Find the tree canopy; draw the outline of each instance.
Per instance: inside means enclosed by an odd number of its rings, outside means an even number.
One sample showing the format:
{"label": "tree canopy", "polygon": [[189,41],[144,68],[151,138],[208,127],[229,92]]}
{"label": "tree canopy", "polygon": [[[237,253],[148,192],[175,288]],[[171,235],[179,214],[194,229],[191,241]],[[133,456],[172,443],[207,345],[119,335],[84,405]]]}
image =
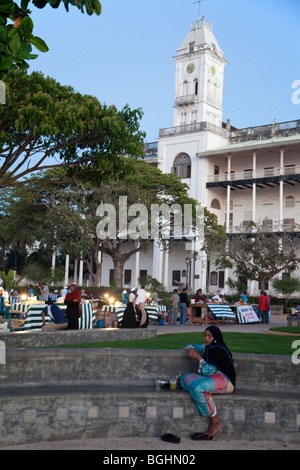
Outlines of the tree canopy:
{"label": "tree canopy", "polygon": [[128,164],[120,165],[120,155],[127,155],[131,157],[143,157],[144,153],[143,139],[145,134],[138,128],[142,114],[141,109],[131,110],[127,105],[119,112],[116,107],[100,103],[97,98],[75,92],[71,87],[61,85],[53,79],[36,72],[29,75],[25,72],[12,69],[5,78],[6,88],[6,106],[0,106],[0,188],[15,185],[28,175],[39,170],[44,170],[55,167],[69,167],[69,174],[85,173],[90,178],[96,175],[97,179],[127,174]]}
{"label": "tree canopy", "polygon": [[48,47],[43,39],[35,36],[33,32],[34,26],[31,16],[30,4],[40,9],[48,5],[54,8],[58,8],[62,3],[66,10],[69,11],[69,5],[74,6],[90,15],[94,14],[101,15],[101,5],[99,0],[32,0],[21,0],[18,2],[11,0],[0,0],[0,79],[4,77],[9,70],[16,66],[23,70],[29,67],[27,60],[35,59],[37,55],[32,53],[32,46],[42,52],[48,52]]}
{"label": "tree canopy", "polygon": [[[50,254],[49,261],[54,246],[58,247],[62,255],[69,254],[72,259],[83,259],[87,270],[94,285],[98,285],[101,265],[98,256],[98,251],[111,257],[114,264],[115,285],[122,285],[124,263],[137,251],[146,251],[150,244],[151,234],[148,227],[149,239],[139,240],[132,239],[130,229],[126,238],[120,237],[119,231],[116,238],[99,239],[97,235],[97,225],[100,219],[96,209],[104,202],[118,209],[120,196],[126,196],[128,207],[128,227],[139,223],[138,202],[146,209],[149,215],[152,204],[161,204],[167,195],[170,205],[177,203],[181,206],[189,204],[195,206],[198,202],[188,196],[188,188],[175,174],[165,174],[141,160],[133,160],[121,156],[121,162],[130,166],[130,171],[125,180],[118,180],[118,185],[114,176],[106,181],[100,180],[96,183],[76,177],[70,183],[66,176],[66,170],[62,168],[54,169],[41,173],[39,178],[29,179],[22,188],[18,187],[12,189],[9,196],[2,195],[3,220],[8,238],[13,229],[20,226],[23,220],[22,213],[32,212],[29,231],[20,232],[21,237],[32,247],[35,241],[39,243],[41,247],[47,247]],[[117,209],[117,227],[119,227],[119,213]],[[130,212],[129,208],[135,206],[137,210]],[[150,216],[147,222],[150,226]],[[126,245],[126,249],[121,248]]]}

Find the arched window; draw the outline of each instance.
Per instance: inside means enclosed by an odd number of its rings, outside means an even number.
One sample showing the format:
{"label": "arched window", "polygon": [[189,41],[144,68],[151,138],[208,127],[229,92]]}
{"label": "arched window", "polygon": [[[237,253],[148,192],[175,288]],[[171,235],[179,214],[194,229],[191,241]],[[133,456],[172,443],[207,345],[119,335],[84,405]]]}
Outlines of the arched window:
{"label": "arched window", "polygon": [[215,198],[215,199],[212,200],[211,204],[211,208],[220,210],[221,208],[221,206],[219,200]]}
{"label": "arched window", "polygon": [[181,178],[190,178],[191,176],[191,160],[188,154],[184,153],[180,153],[175,159],[173,165],[172,172]]}
{"label": "arched window", "polygon": [[285,199],[285,207],[294,207],[294,197],[292,196],[287,196]]}

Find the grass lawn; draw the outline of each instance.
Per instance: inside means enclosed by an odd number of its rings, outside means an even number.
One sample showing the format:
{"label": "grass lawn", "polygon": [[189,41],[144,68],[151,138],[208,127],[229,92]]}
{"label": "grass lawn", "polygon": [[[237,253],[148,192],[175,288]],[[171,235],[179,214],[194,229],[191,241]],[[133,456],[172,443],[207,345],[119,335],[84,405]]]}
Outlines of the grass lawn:
{"label": "grass lawn", "polygon": [[[266,334],[224,332],[223,336],[227,345],[232,352],[246,353],[265,354],[286,355],[290,356],[294,350],[292,347],[294,341],[300,338],[296,336],[285,336]],[[192,342],[198,344],[204,343],[204,337],[203,332],[198,333],[174,333],[159,335],[155,338],[138,340],[91,343],[76,345],[66,345],[61,347],[77,348],[81,347],[86,348],[112,348],[135,349],[169,349],[182,350],[185,345]]]}

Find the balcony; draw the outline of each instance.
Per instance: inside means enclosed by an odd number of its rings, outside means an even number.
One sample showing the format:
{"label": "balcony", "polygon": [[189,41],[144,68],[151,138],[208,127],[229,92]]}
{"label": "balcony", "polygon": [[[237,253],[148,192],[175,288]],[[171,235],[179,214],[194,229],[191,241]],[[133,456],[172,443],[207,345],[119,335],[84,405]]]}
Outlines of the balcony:
{"label": "balcony", "polygon": [[267,168],[256,170],[248,170],[233,172],[231,172],[229,176],[227,173],[210,175],[207,176],[207,181],[206,188],[219,186],[224,187],[228,186],[245,187],[251,187],[255,182],[259,188],[262,185],[271,186],[278,184],[281,180],[289,184],[293,184],[293,181],[300,182],[300,165],[291,165],[283,168]]}
{"label": "balcony", "polygon": [[[298,238],[300,230],[300,226],[297,222],[293,223],[286,223],[289,221],[284,221],[280,226],[279,222],[264,225],[264,231],[267,233],[287,233]],[[229,226],[229,229],[227,231],[228,234],[240,234],[242,233],[249,236],[255,236],[255,229],[247,229],[248,223],[246,227],[246,225],[241,224],[236,226]]]}
{"label": "balcony", "polygon": [[160,129],[159,133],[159,137],[166,137],[180,135],[189,134],[189,133],[205,131],[209,131],[218,135],[220,135],[225,138],[227,137],[227,133],[226,129],[216,126],[208,122],[201,122],[197,123],[187,124],[180,126]]}
{"label": "balcony", "polygon": [[295,121],[291,121],[280,123],[274,123],[266,125],[234,130],[230,132],[229,137],[229,143],[237,143],[250,141],[255,140],[264,140],[269,139],[275,137],[288,137],[294,135],[300,134],[300,119]]}
{"label": "balcony", "polygon": [[198,96],[194,94],[189,94],[191,95],[180,96],[175,98],[175,104],[181,106],[179,105],[193,104],[197,102],[198,98]]}

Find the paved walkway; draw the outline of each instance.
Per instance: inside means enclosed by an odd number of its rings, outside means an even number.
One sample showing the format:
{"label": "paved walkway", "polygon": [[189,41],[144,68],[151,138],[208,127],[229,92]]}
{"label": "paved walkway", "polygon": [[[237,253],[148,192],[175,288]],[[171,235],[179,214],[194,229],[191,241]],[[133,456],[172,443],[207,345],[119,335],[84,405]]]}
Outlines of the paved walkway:
{"label": "paved walkway", "polygon": [[[269,328],[287,326],[287,315],[275,315],[271,317],[269,324],[259,324],[255,323],[247,324],[223,323],[217,323],[217,325],[222,331],[235,332],[242,333],[240,332],[249,333],[267,333]],[[206,325],[179,324],[178,324],[175,325],[151,326],[147,328],[157,328],[157,334],[176,333],[184,332],[205,331]]]}
{"label": "paved walkway", "polygon": [[[150,438],[143,438],[131,437],[129,438],[105,438],[85,439],[69,441],[51,442],[43,442],[32,444],[5,447],[0,450],[79,450],[116,451],[122,450],[131,451],[139,450],[146,451],[171,451],[183,453],[183,451],[198,452],[205,450],[300,450],[300,444],[294,444],[275,442],[266,442],[262,439],[258,441],[247,441],[243,440],[239,441],[221,440],[215,439],[211,441],[201,442],[197,442],[192,440],[187,437],[181,438],[181,442],[177,444],[168,443],[163,441],[158,437]],[[134,455],[133,451],[130,455]],[[98,463],[100,462],[97,456]]]}

